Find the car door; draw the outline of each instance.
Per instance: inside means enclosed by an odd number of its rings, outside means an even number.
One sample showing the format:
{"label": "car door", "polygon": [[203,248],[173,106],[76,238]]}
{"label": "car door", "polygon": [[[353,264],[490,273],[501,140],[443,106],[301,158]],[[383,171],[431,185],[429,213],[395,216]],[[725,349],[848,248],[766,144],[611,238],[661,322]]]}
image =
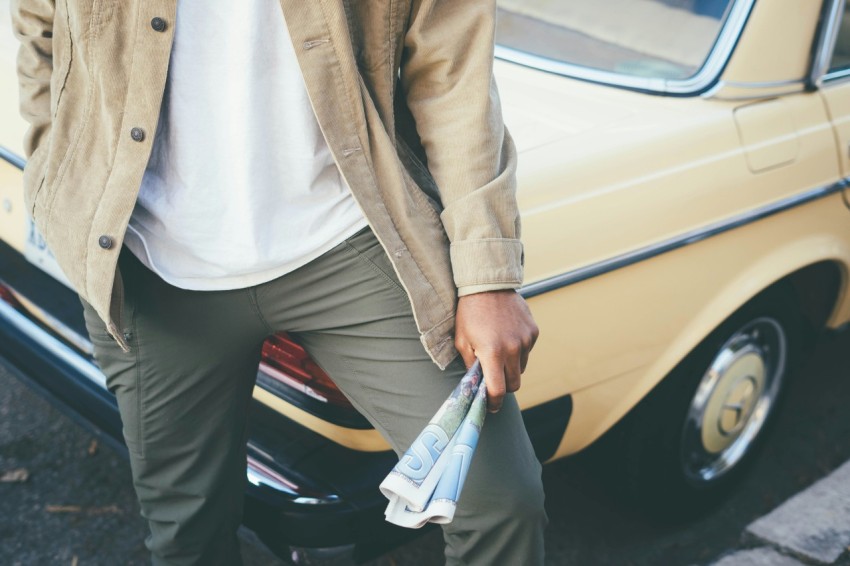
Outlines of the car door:
{"label": "car door", "polygon": [[[834,19],[834,43],[822,81],[821,94],[824,100],[834,128],[838,149],[838,157],[842,173],[845,179],[850,179],[850,5],[842,1],[836,9],[840,11]],[[845,202],[850,208],[850,186],[845,186],[844,191]],[[828,45],[824,48],[829,49]]]}

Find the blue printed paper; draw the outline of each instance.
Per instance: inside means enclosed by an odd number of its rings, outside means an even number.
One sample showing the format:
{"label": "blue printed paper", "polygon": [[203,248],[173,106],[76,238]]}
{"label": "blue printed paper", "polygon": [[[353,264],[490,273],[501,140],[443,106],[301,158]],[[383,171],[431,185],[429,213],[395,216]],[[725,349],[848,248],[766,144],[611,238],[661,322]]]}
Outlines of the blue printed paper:
{"label": "blue printed paper", "polygon": [[463,377],[457,386],[380,486],[381,491],[390,500],[384,515],[387,521],[404,527],[419,528],[428,522],[447,523],[452,520],[475,450],[486,413],[486,390],[479,362],[477,360]]}

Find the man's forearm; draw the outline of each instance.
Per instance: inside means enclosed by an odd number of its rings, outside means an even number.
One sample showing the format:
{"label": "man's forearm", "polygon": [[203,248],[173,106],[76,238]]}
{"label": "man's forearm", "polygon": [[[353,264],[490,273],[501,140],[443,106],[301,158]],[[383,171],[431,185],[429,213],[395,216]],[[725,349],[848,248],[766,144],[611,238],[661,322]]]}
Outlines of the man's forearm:
{"label": "man's forearm", "polygon": [[453,272],[460,296],[486,286],[487,290],[518,288],[522,279],[522,246],[520,242],[520,223],[515,194],[516,149],[503,124],[499,98],[492,71],[495,24],[495,1],[458,2],[450,0],[416,0],[413,4],[401,67],[401,85],[427,157],[428,167],[437,184],[443,206],[441,218],[450,241]]}

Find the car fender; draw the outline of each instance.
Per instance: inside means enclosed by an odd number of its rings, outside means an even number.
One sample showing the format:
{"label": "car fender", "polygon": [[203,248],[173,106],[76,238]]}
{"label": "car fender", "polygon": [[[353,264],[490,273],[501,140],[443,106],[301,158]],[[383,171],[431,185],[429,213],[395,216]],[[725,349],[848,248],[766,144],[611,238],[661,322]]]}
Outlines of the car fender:
{"label": "car fender", "polygon": [[[765,289],[804,268],[820,262],[831,262],[838,266],[841,278],[838,296],[826,322],[827,327],[836,328],[850,320],[850,239],[840,239],[835,232],[821,231],[771,241],[765,238],[766,234],[781,234],[781,224],[749,237],[758,239],[765,250],[752,256],[752,260],[741,270],[738,265],[716,266],[730,276],[721,284],[695,297],[701,304],[675,332],[671,339],[652,355],[648,363],[636,364],[627,370],[571,391],[574,407],[571,423],[554,456],[558,458],[580,451],[601,436],[625,415],[709,334],[734,312]],[[836,194],[831,198],[819,199],[819,203],[845,215],[845,208],[835,208],[841,198]],[[747,238],[740,237],[741,247],[747,249]],[[812,217],[817,218],[817,204]]]}

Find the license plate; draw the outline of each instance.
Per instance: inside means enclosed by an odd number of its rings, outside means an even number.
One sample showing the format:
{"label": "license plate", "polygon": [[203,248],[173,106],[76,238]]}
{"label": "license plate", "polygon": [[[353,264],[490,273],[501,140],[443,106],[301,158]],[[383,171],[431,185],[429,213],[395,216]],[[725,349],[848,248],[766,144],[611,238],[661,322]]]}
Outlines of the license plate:
{"label": "license plate", "polygon": [[24,255],[29,262],[35,265],[74,291],[74,289],[69,280],[59,266],[53,254],[48,247],[43,237],[40,233],[31,219],[27,218],[26,228],[27,232],[25,243]]}

